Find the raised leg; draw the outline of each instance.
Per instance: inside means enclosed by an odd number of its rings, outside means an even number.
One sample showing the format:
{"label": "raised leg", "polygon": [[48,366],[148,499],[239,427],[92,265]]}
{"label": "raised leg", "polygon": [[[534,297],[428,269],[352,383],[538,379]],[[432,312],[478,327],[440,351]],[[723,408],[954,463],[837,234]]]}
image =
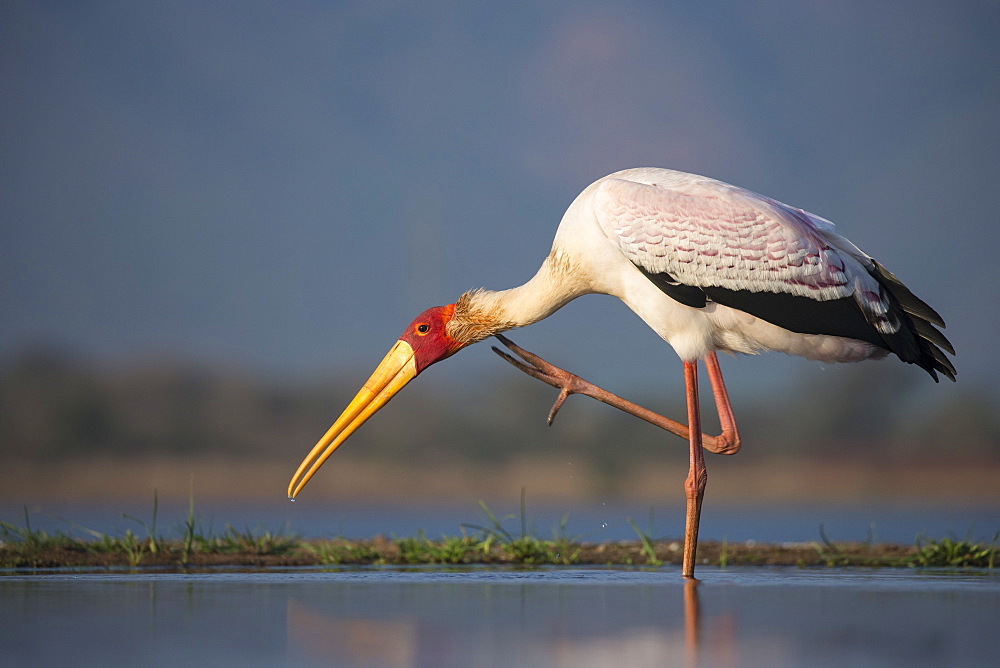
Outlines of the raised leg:
{"label": "raised leg", "polygon": [[689,472],[684,484],[687,503],[682,568],[682,576],[693,579],[702,502],[707,481],[707,470],[704,462],[698,389],[697,362],[684,362],[684,366],[689,432],[690,458]]}
{"label": "raised leg", "polygon": [[[691,437],[688,426],[661,415],[611,393],[571,373],[557,367],[518,346],[502,335],[496,335],[500,342],[524,360],[524,362],[495,347],[491,348],[500,356],[523,372],[560,390],[559,395],[547,418],[550,425],[567,397],[572,394],[583,394],[651,423],[687,440]],[[741,444],[716,354],[712,351],[706,358],[706,366],[714,395],[722,431],[718,436],[701,434],[703,448],[718,454],[734,454],[739,451]]]}
{"label": "raised leg", "polygon": [[705,357],[705,362],[715,401],[721,429],[719,437],[709,437],[713,442],[705,447],[716,454],[734,454],[741,449],[741,441],[737,429],[734,416],[719,364],[716,352],[711,350]]}

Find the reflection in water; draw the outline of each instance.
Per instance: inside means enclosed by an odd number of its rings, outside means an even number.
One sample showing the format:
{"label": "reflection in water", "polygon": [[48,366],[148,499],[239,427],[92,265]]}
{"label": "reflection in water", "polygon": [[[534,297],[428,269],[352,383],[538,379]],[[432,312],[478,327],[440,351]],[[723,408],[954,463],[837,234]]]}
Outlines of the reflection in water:
{"label": "reflection in water", "polygon": [[684,608],[685,630],[685,642],[688,665],[697,665],[700,639],[700,608],[697,588],[700,581],[694,578],[686,578],[684,582]]}
{"label": "reflection in water", "polygon": [[[684,613],[686,662],[688,666],[708,665],[719,666],[737,666],[737,629],[736,618],[733,614],[724,612],[712,615],[706,628],[707,638],[703,644],[699,587],[702,583],[698,579],[690,578],[684,580]],[[774,661],[779,663],[783,644],[779,639],[770,639],[768,643]]]}
{"label": "reflection in water", "polygon": [[1000,607],[1000,575],[994,572],[921,573],[916,571],[821,569],[703,569],[701,581],[683,582],[676,569],[632,570],[598,569],[344,569],[324,571],[171,574],[153,572],[88,574],[73,572],[32,575],[0,570],[0,666],[41,665],[107,666],[120,664],[123,655],[138,666],[200,665],[579,666],[908,665],[992,665],[995,661],[996,614]]}
{"label": "reflection in water", "polygon": [[420,635],[417,622],[410,620],[384,620],[344,617],[330,615],[304,605],[293,599],[289,599],[287,611],[287,632],[289,652],[293,658],[319,662],[335,657],[369,665],[418,666]]}
{"label": "reflection in water", "polygon": [[328,614],[290,600],[288,610],[288,643],[290,656],[295,661],[307,664],[332,663],[355,665],[422,666],[465,665],[465,661],[498,665],[604,666],[619,664],[630,666],[659,666],[674,663],[684,650],[681,632],[646,629],[616,629],[610,633],[580,637],[557,625],[512,643],[478,643],[464,631],[414,619],[393,621]]}
{"label": "reflection in water", "polygon": [[[502,606],[478,606],[483,617],[478,624],[454,623],[452,610],[435,610],[431,605],[413,605],[425,597],[419,596],[395,610],[380,609],[372,615],[344,613],[340,605],[331,605],[311,597],[289,598],[287,606],[287,642],[291,659],[307,664],[333,661],[355,665],[387,665],[398,666],[458,665],[477,656],[499,665],[528,664],[564,666],[602,666],[618,664],[631,666],[678,665],[683,657],[687,665],[736,666],[735,626],[730,615],[710,616],[708,630],[714,632],[703,645],[698,579],[687,579],[680,591],[655,588],[652,594],[674,599],[676,608],[684,613],[681,619],[623,627],[619,624],[593,628],[582,634],[565,615],[538,615],[530,608],[525,608],[523,595],[516,613]],[[527,630],[509,643],[495,641],[512,629]],[[484,586],[481,600],[498,602],[493,586]],[[483,632],[483,624],[496,619],[489,633]],[[521,592],[539,588],[537,582]],[[587,614],[587,610],[573,610],[577,614]],[[480,594],[466,591],[478,600]]]}

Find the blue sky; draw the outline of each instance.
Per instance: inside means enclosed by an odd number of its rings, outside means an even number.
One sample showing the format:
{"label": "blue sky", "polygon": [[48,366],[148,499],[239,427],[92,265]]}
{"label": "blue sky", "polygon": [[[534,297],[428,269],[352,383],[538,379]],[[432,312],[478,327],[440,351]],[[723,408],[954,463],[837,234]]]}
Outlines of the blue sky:
{"label": "blue sky", "polygon": [[[996,392],[998,308],[996,192],[1000,174],[1000,3],[889,3],[463,2],[105,3],[13,2],[0,6],[0,357],[45,344],[113,363],[160,355],[290,374],[364,376],[414,315],[474,287],[507,288],[527,280],[545,255],[564,208],[591,181],[620,168],[655,165],[701,173],[741,185],[826,217],[945,315],[961,379]],[[679,366],[673,353],[616,300],[592,295],[573,303],[548,320],[513,335],[516,341],[599,382],[659,388],[664,377],[679,387]],[[775,355],[722,363],[736,385],[784,382],[830,371]],[[481,382],[511,373],[480,345],[435,370],[440,382]]]}

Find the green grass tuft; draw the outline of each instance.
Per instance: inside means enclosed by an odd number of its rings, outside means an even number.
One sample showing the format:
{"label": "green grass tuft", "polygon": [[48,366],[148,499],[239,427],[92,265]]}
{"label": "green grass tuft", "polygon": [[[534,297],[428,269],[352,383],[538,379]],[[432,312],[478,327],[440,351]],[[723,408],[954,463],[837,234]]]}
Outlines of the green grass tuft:
{"label": "green grass tuft", "polygon": [[634,521],[630,518],[625,518],[636,533],[639,538],[642,548],[642,554],[646,556],[647,565],[659,567],[663,565],[663,561],[657,557],[653,540],[651,536],[638,527]]}
{"label": "green grass tuft", "polygon": [[946,538],[939,540],[931,540],[925,545],[918,539],[918,553],[907,561],[907,565],[913,567],[924,567],[995,568],[997,553],[996,544],[1000,533],[993,535],[992,542],[988,545],[967,540],[956,540],[952,538]]}
{"label": "green grass tuft", "polygon": [[567,565],[577,563],[580,551],[577,541],[566,535],[565,531],[568,520],[568,514],[563,517],[558,528],[553,530],[553,540],[543,540],[528,532],[528,527],[525,498],[526,490],[522,486],[520,498],[520,519],[521,533],[516,536],[507,530],[484,501],[480,500],[479,503],[491,526],[464,524],[463,527],[473,529],[480,532],[481,538],[473,543],[473,551],[478,551],[485,555],[490,555],[496,546],[503,560],[528,565],[554,564]]}

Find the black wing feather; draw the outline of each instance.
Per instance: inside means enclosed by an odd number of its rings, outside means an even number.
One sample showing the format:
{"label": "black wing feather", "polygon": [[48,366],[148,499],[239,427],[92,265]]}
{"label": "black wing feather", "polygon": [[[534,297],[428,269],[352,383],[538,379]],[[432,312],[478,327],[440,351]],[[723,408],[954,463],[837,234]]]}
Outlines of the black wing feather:
{"label": "black wing feather", "polygon": [[704,308],[707,302],[706,294],[701,288],[680,283],[672,276],[665,272],[653,273],[640,266],[636,265],[641,272],[662,291],[675,300],[687,306],[694,308]]}
{"label": "black wing feather", "polygon": [[889,303],[888,322],[899,321],[900,327],[893,333],[883,333],[868,319],[853,296],[824,301],[786,293],[756,292],[709,286],[701,287],[682,284],[667,273],[653,273],[636,265],[659,289],[678,302],[694,308],[704,308],[708,299],[728,307],[740,310],[792,332],[836,336],[869,342],[895,354],[904,362],[916,364],[925,370],[937,381],[938,372],[954,382],[957,371],[945,353],[955,355],[953,344],[934,326],[944,327],[944,321],[936,311],[917,297],[897,278],[877,262],[873,262],[873,268],[868,271],[878,283]]}

